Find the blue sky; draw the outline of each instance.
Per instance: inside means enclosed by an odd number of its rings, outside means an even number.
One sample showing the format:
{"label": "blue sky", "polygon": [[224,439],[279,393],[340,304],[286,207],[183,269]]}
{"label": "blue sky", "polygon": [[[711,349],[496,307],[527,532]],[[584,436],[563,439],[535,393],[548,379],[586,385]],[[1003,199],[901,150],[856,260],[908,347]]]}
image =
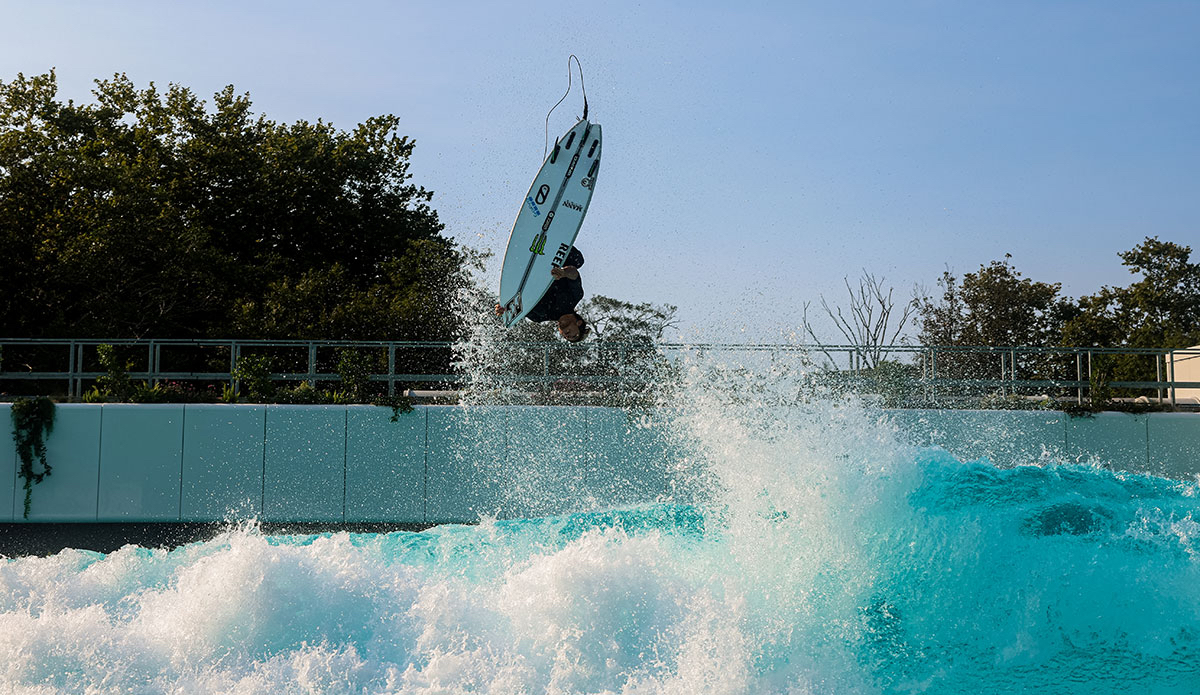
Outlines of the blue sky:
{"label": "blue sky", "polygon": [[[944,267],[962,273],[1011,252],[1016,267],[1034,280],[1060,281],[1071,297],[1130,279],[1116,255],[1149,235],[1200,247],[1200,2],[1021,1],[967,2],[614,2],[585,6],[533,1],[512,7],[493,2],[111,2],[1,2],[0,80],[57,69],[62,97],[87,100],[92,80],[125,71],[137,84],[177,82],[207,96],[228,84],[250,94],[258,112],[283,121],[321,118],[346,128],[381,112],[400,115],[403,133],[416,139],[415,181],[436,192],[434,203],[451,234],[464,243],[502,253],[512,221],[542,158],[545,114],[566,88],[567,56],[574,52],[583,62],[592,120],[605,127],[604,160],[591,209],[577,243],[586,255],[585,289],[617,298],[677,304],[683,339],[774,340],[796,331],[803,302],[840,297],[841,278],[867,270],[884,277],[905,297],[915,282],[931,288]],[[551,136],[568,128],[582,110],[577,86],[551,120]]]}

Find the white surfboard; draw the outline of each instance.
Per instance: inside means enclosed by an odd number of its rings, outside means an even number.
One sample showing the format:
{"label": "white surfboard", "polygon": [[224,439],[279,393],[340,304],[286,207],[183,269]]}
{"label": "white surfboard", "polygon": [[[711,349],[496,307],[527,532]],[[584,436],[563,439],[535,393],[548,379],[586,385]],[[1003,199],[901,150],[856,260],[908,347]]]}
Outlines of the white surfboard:
{"label": "white surfboard", "polygon": [[601,157],[601,127],[583,119],[558,139],[533,182],[513,226],[504,259],[500,285],[500,304],[504,309],[503,320],[506,327],[511,327],[528,314],[546,293],[554,279],[550,268],[562,266],[573,245],[591,200]]}

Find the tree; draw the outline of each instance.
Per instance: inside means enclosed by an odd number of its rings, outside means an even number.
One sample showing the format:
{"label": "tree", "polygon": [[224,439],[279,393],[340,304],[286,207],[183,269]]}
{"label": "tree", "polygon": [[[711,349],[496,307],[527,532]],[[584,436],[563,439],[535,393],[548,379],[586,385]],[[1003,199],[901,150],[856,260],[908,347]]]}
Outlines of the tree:
{"label": "tree", "polygon": [[270,339],[352,339],[443,340],[456,337],[460,329],[458,313],[453,309],[455,291],[470,282],[463,264],[473,252],[463,249],[448,255],[441,244],[430,240],[420,240],[409,244],[403,255],[385,260],[379,280],[366,284],[356,280],[352,271],[340,263],[305,270],[299,277],[286,277],[271,284],[259,298],[243,298],[237,301],[231,323],[233,335]]}
{"label": "tree", "polygon": [[631,303],[601,295],[594,295],[580,306],[580,313],[587,318],[594,334],[594,339],[602,342],[634,344],[656,344],[661,340],[666,330],[674,326],[677,307],[670,305],[658,305],[650,303]]}
{"label": "tree", "polygon": [[937,282],[942,291],[942,297],[937,301],[923,292],[918,291],[915,301],[921,326],[919,340],[923,345],[938,346],[961,345],[966,314],[957,277],[947,268]]}
{"label": "tree", "polygon": [[94,105],[58,101],[54,72],[0,84],[0,256],[8,261],[0,280],[0,334],[36,337],[243,337],[429,339],[450,337],[452,287],[462,279],[463,252],[441,234],[442,226],[429,204],[432,194],[411,182],[409,161],[415,143],[397,134],[397,116],[371,117],[348,133],[321,121],[281,124],[252,114],[250,98],[227,86],[208,105],[183,86],[137,88],[123,75],[96,82]]}
{"label": "tree", "polygon": [[[843,278],[848,297],[848,305],[831,307],[824,295],[820,296],[821,307],[848,344],[857,347],[856,354],[866,368],[873,370],[885,360],[887,348],[895,345],[917,308],[917,303],[914,299],[898,307],[898,317],[893,288],[884,289],[885,280],[863,271],[856,288],[852,287],[848,278]],[[805,302],[803,309],[802,325],[806,334],[816,343],[822,343],[808,317],[809,302]],[[833,356],[826,351],[826,358],[833,364]]]}
{"label": "tree", "polygon": [[1004,260],[991,262],[974,273],[965,273],[960,283],[950,271],[946,271],[938,282],[943,291],[939,301],[927,296],[917,298],[921,325],[920,340],[927,345],[1014,346],[1047,346],[1057,344],[1060,336],[1062,316],[1070,310],[1070,303],[1059,296],[1061,284],[1037,282],[1025,277],[1010,264],[1011,255],[1006,254]]}
{"label": "tree", "polygon": [[1118,256],[1131,273],[1142,277],[1127,287],[1104,287],[1097,294],[1080,298],[1080,312],[1064,326],[1064,341],[1069,344],[1085,346],[1093,345],[1143,347],[1187,347],[1200,343],[1200,264],[1190,261],[1191,247],[1159,240],[1155,237],[1147,237],[1143,242]]}
{"label": "tree", "polygon": [[[961,281],[948,269],[937,282],[943,293],[936,299],[927,295],[916,298],[921,327],[919,338],[926,346],[982,346],[991,347],[1036,346],[1045,347],[1059,344],[1063,320],[1075,311],[1073,303],[1060,296],[1061,284],[1037,282],[1023,276],[1010,264],[1011,254],[981,267],[977,272],[964,274]],[[995,361],[985,354],[942,352],[937,356],[936,371],[942,377],[967,378],[996,373]],[[1065,374],[1063,361],[1048,357],[1025,357],[1021,367],[1032,376],[1048,377]]]}
{"label": "tree", "polygon": [[618,406],[644,405],[653,401],[669,388],[676,372],[661,344],[664,333],[675,324],[676,306],[647,303],[633,303],[594,294],[577,308],[593,330],[581,344],[563,342],[553,322],[536,323],[523,320],[510,329],[504,329],[494,313],[495,296],[474,286],[461,292],[460,312],[471,319],[469,336],[455,345],[456,365],[467,381],[467,402],[526,402],[532,395],[536,402],[559,402],[572,399],[572,392],[600,393],[600,402]]}
{"label": "tree", "polygon": [[[1147,238],[1129,251],[1119,254],[1123,264],[1142,278],[1125,287],[1104,287],[1096,294],[1080,298],[1077,314],[1064,324],[1063,344],[1075,346],[1166,348],[1182,348],[1200,344],[1200,264],[1191,262],[1191,247],[1159,240],[1156,236]],[[1158,379],[1157,367],[1152,360],[1134,355],[1107,355],[1093,360],[1093,371],[1101,371],[1101,378],[1119,381],[1149,381]]]}

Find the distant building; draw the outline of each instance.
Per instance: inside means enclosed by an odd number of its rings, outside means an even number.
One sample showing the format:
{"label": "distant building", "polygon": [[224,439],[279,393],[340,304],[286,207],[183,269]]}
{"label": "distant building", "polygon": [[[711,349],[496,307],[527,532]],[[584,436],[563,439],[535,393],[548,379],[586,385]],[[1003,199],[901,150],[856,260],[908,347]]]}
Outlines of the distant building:
{"label": "distant building", "polygon": [[[1189,353],[1171,355],[1169,376],[1176,382],[1200,382],[1200,346],[1194,346],[1187,349]],[[1174,388],[1174,398],[1176,402],[1183,401],[1187,402],[1200,403],[1200,388]]]}

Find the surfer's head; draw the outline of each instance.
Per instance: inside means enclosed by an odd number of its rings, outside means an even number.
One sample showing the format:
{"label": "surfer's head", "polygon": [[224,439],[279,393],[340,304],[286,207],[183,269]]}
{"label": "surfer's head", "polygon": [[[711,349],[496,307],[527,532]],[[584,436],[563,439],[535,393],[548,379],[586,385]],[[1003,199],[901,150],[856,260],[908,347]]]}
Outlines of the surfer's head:
{"label": "surfer's head", "polygon": [[576,313],[573,312],[561,315],[558,320],[558,329],[561,336],[566,340],[573,343],[579,342],[585,338],[589,332],[589,328],[585,320]]}

